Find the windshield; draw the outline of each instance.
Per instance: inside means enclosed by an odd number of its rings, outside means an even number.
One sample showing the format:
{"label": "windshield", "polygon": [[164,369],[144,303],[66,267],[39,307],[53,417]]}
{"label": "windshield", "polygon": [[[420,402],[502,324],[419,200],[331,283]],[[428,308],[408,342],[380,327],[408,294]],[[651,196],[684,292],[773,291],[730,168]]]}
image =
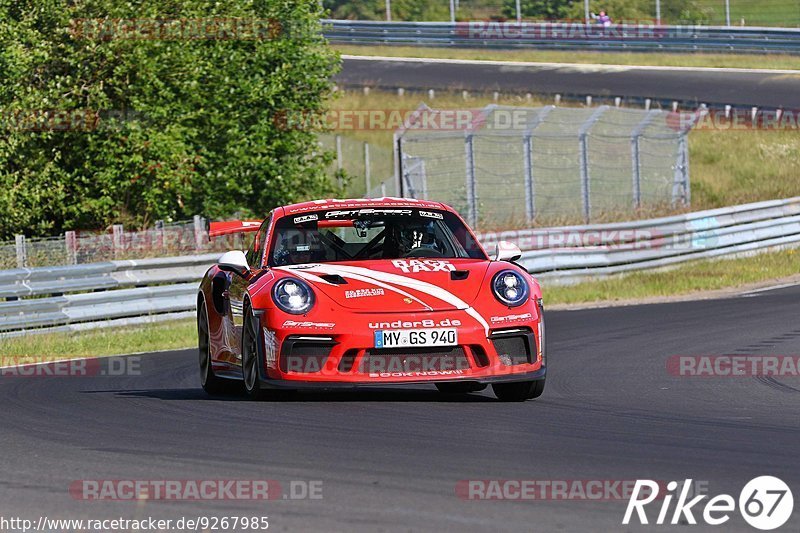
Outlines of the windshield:
{"label": "windshield", "polygon": [[269,261],[270,266],[285,266],[317,262],[358,261],[367,260],[409,258],[487,258],[461,220],[450,212],[410,209],[357,209],[352,210],[333,210],[283,217],[276,225]]}

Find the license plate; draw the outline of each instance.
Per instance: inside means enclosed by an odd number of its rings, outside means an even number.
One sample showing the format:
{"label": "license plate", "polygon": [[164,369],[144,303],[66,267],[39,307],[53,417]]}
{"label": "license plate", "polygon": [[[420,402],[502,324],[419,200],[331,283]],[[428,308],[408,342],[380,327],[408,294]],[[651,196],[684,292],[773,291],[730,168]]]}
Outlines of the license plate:
{"label": "license plate", "polygon": [[446,346],[454,346],[458,344],[457,333],[457,329],[426,329],[422,330],[381,330],[375,331],[375,348],[431,347]]}

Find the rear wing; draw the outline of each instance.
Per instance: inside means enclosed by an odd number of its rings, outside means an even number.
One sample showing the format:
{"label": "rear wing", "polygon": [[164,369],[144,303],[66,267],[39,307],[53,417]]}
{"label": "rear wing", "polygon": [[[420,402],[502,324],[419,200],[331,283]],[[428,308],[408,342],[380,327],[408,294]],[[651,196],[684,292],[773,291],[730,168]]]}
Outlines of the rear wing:
{"label": "rear wing", "polygon": [[223,221],[221,222],[209,222],[207,230],[209,239],[220,236],[241,233],[257,232],[262,224],[262,221]]}

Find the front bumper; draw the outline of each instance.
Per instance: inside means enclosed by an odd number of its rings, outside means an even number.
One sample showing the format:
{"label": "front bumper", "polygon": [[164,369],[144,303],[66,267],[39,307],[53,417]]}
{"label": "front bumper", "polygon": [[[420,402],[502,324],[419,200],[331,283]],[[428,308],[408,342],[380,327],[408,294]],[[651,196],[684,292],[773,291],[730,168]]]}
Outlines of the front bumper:
{"label": "front bumper", "polygon": [[[495,327],[478,321],[466,311],[440,311],[412,314],[369,314],[347,313],[337,315],[335,323],[307,320],[303,317],[290,317],[278,311],[267,311],[257,318],[262,335],[259,344],[261,381],[265,388],[331,388],[369,386],[384,384],[410,384],[448,382],[468,382],[487,383],[529,381],[545,379],[546,369],[539,328],[540,314],[537,309],[532,313],[517,313],[522,319]],[[375,348],[374,332],[379,329],[430,329],[454,326],[458,332],[458,346],[447,348],[410,348],[383,350]]]}

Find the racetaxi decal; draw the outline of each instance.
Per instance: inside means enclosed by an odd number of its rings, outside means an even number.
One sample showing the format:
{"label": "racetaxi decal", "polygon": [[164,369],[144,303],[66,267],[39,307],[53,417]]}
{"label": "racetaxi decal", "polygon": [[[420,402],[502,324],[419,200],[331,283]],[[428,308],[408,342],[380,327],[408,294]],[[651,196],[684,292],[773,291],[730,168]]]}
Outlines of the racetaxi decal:
{"label": "racetaxi decal", "polygon": [[419,216],[429,218],[439,219],[442,220],[444,216],[440,213],[430,211],[426,211],[420,210],[419,212]]}
{"label": "racetaxi decal", "polygon": [[323,329],[332,329],[337,325],[334,323],[326,323],[305,321],[301,322],[290,320],[286,320],[283,324],[283,328],[300,328]]}
{"label": "racetaxi decal", "polygon": [[318,220],[318,215],[316,214],[311,214],[307,215],[301,216],[293,218],[293,221],[295,225]]}
{"label": "racetaxi decal", "polygon": [[368,289],[364,289],[350,290],[345,291],[345,299],[368,297],[377,296],[383,296],[385,293],[384,289],[380,288],[372,288]]}
{"label": "racetaxi decal", "polygon": [[491,317],[490,320],[493,324],[498,323],[504,323],[528,320],[532,319],[532,313],[526,313],[524,314],[513,315],[503,316],[499,316]]}
{"label": "racetaxi decal", "polygon": [[392,265],[405,273],[434,272],[440,271],[443,272],[448,272],[455,271],[457,267],[448,261],[436,260],[392,260]]}

